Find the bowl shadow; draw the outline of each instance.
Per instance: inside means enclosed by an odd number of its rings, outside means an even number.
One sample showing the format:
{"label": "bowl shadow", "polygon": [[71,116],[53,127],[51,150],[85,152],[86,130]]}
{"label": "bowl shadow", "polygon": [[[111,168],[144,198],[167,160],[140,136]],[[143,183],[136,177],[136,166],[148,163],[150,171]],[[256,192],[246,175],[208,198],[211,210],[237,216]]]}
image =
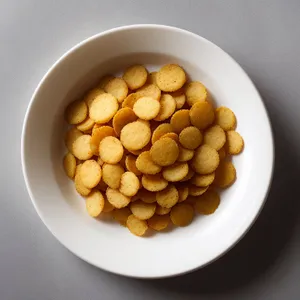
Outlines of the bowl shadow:
{"label": "bowl shadow", "polygon": [[246,235],[235,247],[222,257],[213,263],[203,268],[189,274],[172,278],[140,282],[140,283],[164,292],[178,293],[183,295],[192,294],[219,294],[230,293],[231,291],[253,283],[270,271],[280,256],[284,255],[284,249],[292,236],[296,225],[299,220],[300,202],[296,196],[298,192],[298,180],[296,174],[300,173],[300,166],[295,163],[296,147],[292,147],[291,141],[287,139],[285,122],[286,120],[279,118],[274,104],[275,99],[261,88],[260,92],[266,103],[273,128],[275,149],[276,154],[273,180],[267,201],[260,215],[253,226]]}

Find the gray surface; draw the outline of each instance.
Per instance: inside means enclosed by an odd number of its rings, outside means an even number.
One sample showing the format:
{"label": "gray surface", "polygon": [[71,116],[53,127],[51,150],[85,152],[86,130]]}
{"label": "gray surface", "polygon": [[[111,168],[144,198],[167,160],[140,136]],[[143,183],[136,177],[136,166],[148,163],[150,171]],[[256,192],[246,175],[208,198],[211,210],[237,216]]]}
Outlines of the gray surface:
{"label": "gray surface", "polygon": [[[300,58],[300,4],[299,0],[257,0],[215,1],[111,0],[107,1],[1,0],[0,5],[0,91],[1,165],[0,178],[1,198],[0,221],[0,300],[23,300],[128,299],[244,299],[300,299],[300,203],[299,198],[300,148]],[[106,273],[93,267],[78,259],[56,241],[39,219],[31,203],[25,187],[21,171],[20,154],[20,138],[23,119],[31,94],[45,72],[66,50],[83,39],[101,31],[121,25],[135,23],[158,23],[178,26],[202,35],[216,43],[232,55],[246,70],[260,90],[270,114],[275,135],[276,155],[275,177],[267,204],[255,225],[242,241],[231,251],[218,261],[203,269],[188,275],[166,280],[144,281],[125,278]]]}

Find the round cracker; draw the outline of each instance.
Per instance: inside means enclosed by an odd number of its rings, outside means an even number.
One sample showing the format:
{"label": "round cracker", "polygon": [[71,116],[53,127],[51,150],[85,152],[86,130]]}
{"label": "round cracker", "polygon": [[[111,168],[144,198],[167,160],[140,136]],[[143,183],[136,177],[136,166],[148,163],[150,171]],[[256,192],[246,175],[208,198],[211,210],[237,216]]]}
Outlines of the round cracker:
{"label": "round cracker", "polygon": [[234,155],[238,154],[243,150],[244,144],[243,138],[241,136],[238,132],[232,130],[226,132],[227,140],[227,145],[228,153],[232,155]]}
{"label": "round cracker", "polygon": [[169,184],[164,190],[160,191],[157,192],[156,197],[157,203],[161,206],[166,208],[170,208],[174,206],[178,201],[179,199],[179,195],[177,190],[175,186],[171,184]]}
{"label": "round cracker", "polygon": [[135,102],[142,96],[136,93],[132,93],[128,95],[122,103],[122,108],[128,107],[132,109],[133,109],[133,107],[135,103]]}
{"label": "round cracker", "polygon": [[199,102],[203,102],[207,101],[208,95],[207,89],[206,88],[201,82],[195,81],[194,82],[190,82],[186,87],[185,93],[187,98],[187,102],[189,106],[193,106],[195,103]]}
{"label": "round cracker", "polygon": [[65,112],[65,117],[67,122],[72,125],[76,125],[84,121],[86,118],[88,114],[88,108],[85,102],[83,101],[76,100],[68,105]]}
{"label": "round cracker", "polygon": [[80,177],[82,182],[86,187],[91,189],[98,185],[101,179],[102,173],[102,171],[100,165],[94,160],[86,160],[82,165],[79,172]]}
{"label": "round cracker", "polygon": [[161,206],[157,204],[156,208],[156,212],[154,212],[158,215],[165,215],[169,214],[169,213],[171,210],[171,208],[166,208]]}
{"label": "round cracker", "polygon": [[199,129],[204,129],[211,125],[214,121],[215,116],[213,106],[208,102],[197,102],[191,107],[190,112],[190,118],[192,125],[193,125]]}
{"label": "round cracker", "polygon": [[214,184],[219,187],[221,188],[225,188],[233,184],[236,179],[236,170],[233,164],[229,161],[223,160],[220,164],[215,173],[215,177]]}
{"label": "round cracker", "polygon": [[190,118],[189,114],[189,110],[185,109],[183,109],[174,113],[172,117],[171,116],[170,124],[172,125],[174,132],[178,133],[178,134],[184,129],[187,127],[191,126]]}
{"label": "round cracker", "polygon": [[127,170],[134,173],[134,174],[138,176],[142,174],[138,169],[136,165],[136,157],[132,155],[127,155],[125,161],[125,165]]}
{"label": "round cracker", "polygon": [[139,150],[146,146],[149,142],[151,138],[151,132],[150,128],[147,123],[146,123],[141,120],[136,121],[128,124],[124,126],[122,130],[121,129],[120,139],[124,147],[129,150]]}
{"label": "round cracker", "polygon": [[79,137],[73,142],[72,148],[73,150],[72,152],[76,158],[80,159],[81,160],[85,160],[90,159],[93,155],[93,153],[90,145],[91,137],[90,135],[83,135]]}
{"label": "round cracker", "polygon": [[215,114],[215,123],[221,127],[222,129],[226,131],[235,129],[236,125],[236,117],[232,110],[226,107],[220,107],[216,109]]}
{"label": "round cracker", "polygon": [[113,120],[113,127],[115,132],[117,136],[120,136],[121,131],[125,125],[126,126],[128,124],[137,120],[137,116],[136,115],[132,109],[128,107],[126,107],[121,109],[114,115]]}
{"label": "round cracker", "polygon": [[99,154],[102,160],[107,163],[111,164],[115,164],[119,162],[122,158],[123,157],[124,149],[121,143],[117,138],[112,136],[108,136],[103,139],[100,143],[99,148]]}
{"label": "round cracker", "polygon": [[113,78],[106,84],[104,88],[105,92],[110,94],[114,96],[118,101],[120,103],[125,99],[128,93],[128,87],[125,81],[121,78]]}
{"label": "round cracker", "polygon": [[66,174],[69,178],[73,179],[75,175],[76,167],[76,160],[73,154],[71,153],[67,153],[64,157],[63,162],[63,166]]}
{"label": "round cracker", "polygon": [[174,98],[174,99],[176,103],[176,109],[181,109],[184,105],[186,101],[186,96],[184,92],[183,88],[182,88],[177,91],[169,94]]}
{"label": "round cracker", "polygon": [[107,93],[105,93],[96,97],[92,103],[90,107],[89,115],[92,120],[99,124],[103,124],[109,122],[113,117],[118,110],[118,102],[116,98],[112,95]]}
{"label": "round cracker", "polygon": [[78,193],[83,196],[87,196],[91,191],[92,190],[84,186],[81,180],[80,174],[79,174],[81,166],[81,164],[79,164],[76,169],[74,182],[75,184],[75,188]]}
{"label": "round cracker", "polygon": [[199,196],[203,194],[207,191],[208,187],[198,187],[194,185],[190,185],[189,188],[189,195],[192,196]]}
{"label": "round cracker", "polygon": [[143,220],[147,220],[151,218],[154,214],[156,209],[156,203],[146,203],[142,201],[136,201],[130,204],[130,209],[133,215],[135,215],[138,219]]}
{"label": "round cracker", "polygon": [[191,160],[193,158],[194,154],[194,150],[187,149],[181,146],[179,146],[179,155],[177,159],[177,161],[181,162],[185,162]]}
{"label": "round cracker", "polygon": [[126,226],[126,223],[128,218],[131,214],[131,212],[129,208],[127,207],[123,207],[125,208],[117,209],[116,209],[112,211],[112,215],[113,219],[120,223],[122,226]]}
{"label": "round cracker", "polygon": [[157,86],[156,84],[145,84],[145,85],[136,91],[137,96],[142,97],[146,96],[147,97],[151,97],[155,99],[155,100],[159,100],[161,97],[161,91]]}
{"label": "round cracker", "polygon": [[92,129],[95,123],[92,119],[88,116],[84,121],[77,125],[77,129],[83,132],[86,132]]}
{"label": "round cracker", "polygon": [[190,126],[185,128],[180,132],[179,139],[180,143],[184,148],[188,149],[193,150],[199,147],[202,142],[202,134],[199,129],[193,126]]}
{"label": "round cracker", "polygon": [[141,87],[146,83],[148,75],[148,73],[145,67],[141,65],[133,65],[125,70],[123,77],[123,78],[130,89],[133,90],[137,89]]}
{"label": "round cracker", "polygon": [[174,99],[171,95],[167,94],[163,94],[160,99],[160,108],[159,112],[155,118],[154,119],[154,120],[159,121],[163,121],[167,119],[172,116],[176,109],[176,103]]}
{"label": "round cracker", "polygon": [[170,138],[174,140],[174,141],[178,143],[179,142],[179,138],[177,134],[173,132],[170,132],[165,134],[160,138]]}
{"label": "round cracker", "polygon": [[109,74],[104,76],[100,79],[100,80],[97,86],[98,88],[103,89],[104,89],[106,85],[107,85],[110,80],[114,79],[114,76]]}
{"label": "round cracker", "polygon": [[179,203],[171,209],[170,216],[171,220],[174,225],[182,227],[185,226],[189,225],[192,221],[194,217],[194,210],[192,206],[187,203]]}
{"label": "round cracker", "polygon": [[190,182],[196,186],[201,187],[206,187],[213,183],[213,182],[215,178],[215,173],[210,173],[212,174],[203,175],[195,174]]}
{"label": "round cracker", "polygon": [[164,178],[165,179],[170,182],[176,182],[181,180],[186,177],[189,171],[189,167],[187,163],[174,163],[174,164],[165,168],[164,169],[162,173],[162,174]]}
{"label": "round cracker", "polygon": [[106,193],[107,199],[114,207],[119,209],[127,206],[130,202],[130,197],[124,195],[120,192],[117,190],[109,188],[107,188]]}
{"label": "round cracker", "polygon": [[151,159],[157,164],[161,166],[167,166],[171,165],[177,160],[179,153],[179,149],[177,144],[173,139],[169,138],[165,138],[159,140],[154,143],[150,150]]}
{"label": "round cracker", "polygon": [[182,202],[186,200],[189,194],[189,190],[188,186],[184,185],[180,186],[177,187],[177,188],[179,196],[179,198],[178,203]]}
{"label": "round cracker", "polygon": [[110,188],[114,189],[118,189],[120,185],[122,174],[123,176],[124,171],[123,167],[119,164],[106,164],[106,162],[103,166],[102,171],[102,176],[103,180]]}
{"label": "round cracker", "polygon": [[147,222],[143,220],[138,219],[137,217],[132,214],[132,215],[129,216],[127,220],[126,225],[130,232],[137,236],[143,236],[146,232],[148,228]]}
{"label": "round cracker", "polygon": [[83,133],[81,131],[74,127],[73,127],[67,131],[65,137],[65,144],[68,149],[72,154],[73,152],[73,144],[77,138],[83,135]]}
{"label": "round cracker", "polygon": [[164,135],[168,133],[174,132],[172,126],[168,123],[162,123],[164,124],[160,124],[153,132],[151,140],[152,144],[153,144],[158,140]]}
{"label": "round cracker", "polygon": [[134,113],[141,119],[145,120],[149,120],[153,119],[157,116],[160,111],[161,106],[160,102],[150,97],[140,97],[135,103],[133,109]]}
{"label": "round cracker", "polygon": [[207,145],[201,145],[195,152],[191,165],[194,170],[198,173],[203,175],[212,173],[216,170],[220,162],[218,152],[214,149]]}
{"label": "round cracker", "polygon": [[101,88],[95,87],[97,88],[94,88],[88,92],[84,98],[85,103],[86,103],[88,107],[89,109],[92,103],[95,99],[98,96],[106,92]]}
{"label": "round cracker", "polygon": [[98,217],[103,210],[105,202],[102,194],[100,191],[94,190],[96,191],[92,191],[86,198],[86,208],[89,215],[93,217]]}
{"label": "round cracker", "polygon": [[149,191],[154,192],[160,191],[166,188],[168,184],[168,183],[160,174],[157,174],[153,175],[143,175],[142,180],[142,184],[145,189]]}
{"label": "round cracker", "polygon": [[151,159],[150,151],[143,151],[138,157],[136,161],[136,166],[138,170],[144,174],[148,174],[153,175],[158,173],[161,171],[162,167],[153,162],[152,157]]}
{"label": "round cracker", "polygon": [[213,190],[208,190],[206,193],[198,197],[195,203],[195,210],[200,214],[208,215],[214,213],[215,211],[218,207],[220,203],[220,198],[217,192]]}
{"label": "round cracker", "polygon": [[115,132],[113,128],[109,126],[102,126],[97,128],[96,128],[93,130],[90,143],[93,154],[98,156],[99,154],[99,146],[101,141],[106,137],[111,136],[115,136]]}
{"label": "round cracker", "polygon": [[217,150],[217,151],[221,149],[224,145],[226,141],[226,136],[224,130],[218,125],[214,125],[206,130],[204,133],[203,139],[203,143],[208,145]]}
{"label": "round cracker", "polygon": [[154,216],[150,218],[147,222],[150,228],[151,228],[156,231],[161,231],[168,227],[169,221],[170,219],[168,215],[154,215]]}
{"label": "round cracker", "polygon": [[140,183],[138,177],[132,172],[126,172],[122,174],[120,184],[119,191],[123,194],[130,197],[134,196],[138,191],[140,187]]}
{"label": "round cracker", "polygon": [[183,86],[186,81],[186,76],[185,72],[179,65],[175,64],[169,64],[164,66],[158,71],[157,76],[157,84],[159,88],[163,91],[168,92],[173,92],[179,89]]}

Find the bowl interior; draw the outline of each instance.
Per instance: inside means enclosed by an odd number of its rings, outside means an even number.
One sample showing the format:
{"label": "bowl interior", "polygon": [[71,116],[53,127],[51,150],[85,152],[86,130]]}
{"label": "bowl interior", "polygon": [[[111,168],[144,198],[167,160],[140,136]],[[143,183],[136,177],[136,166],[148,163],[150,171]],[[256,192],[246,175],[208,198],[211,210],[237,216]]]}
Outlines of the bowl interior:
{"label": "bowl interior", "polygon": [[[70,250],[85,260],[99,267],[116,273],[138,277],[164,277],[186,272],[204,265],[218,257],[234,244],[245,232],[257,215],[264,201],[272,174],[273,156],[272,136],[267,115],[258,93],[245,73],[225,52],[207,40],[182,30],[163,26],[148,26],[123,27],[94,37],[80,44],[63,56],[45,76],[35,93],[26,117],[23,135],[23,162],[25,178],[33,202],[41,218],[52,233]],[[237,173],[237,181],[233,186],[221,193],[221,205],[212,216],[197,216],[189,227],[175,229],[143,238],[137,238],[116,223],[107,218],[93,219],[86,214],[84,199],[76,193],[73,182],[66,177],[62,167],[62,159],[66,151],[63,140],[67,126],[64,120],[64,110],[68,103],[83,96],[105,74],[120,75],[127,66],[138,63],[144,64],[149,71],[156,70],[162,65],[170,62],[182,65],[191,79],[201,81],[207,86],[217,106],[224,105],[229,107],[235,112],[238,122],[237,129],[245,139],[245,148],[242,154],[233,158]]]}

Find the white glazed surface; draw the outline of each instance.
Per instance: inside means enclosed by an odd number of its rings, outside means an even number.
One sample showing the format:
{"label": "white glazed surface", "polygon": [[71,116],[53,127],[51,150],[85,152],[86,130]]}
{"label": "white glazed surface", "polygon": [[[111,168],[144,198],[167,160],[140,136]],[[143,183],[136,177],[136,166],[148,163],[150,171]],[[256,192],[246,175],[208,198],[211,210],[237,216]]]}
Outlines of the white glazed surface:
{"label": "white glazed surface", "polygon": [[[63,56],[47,73],[34,93],[25,118],[22,140],[22,159],[24,175],[28,190],[34,205],[43,222],[59,241],[75,254],[93,265],[115,273],[133,277],[148,278],[167,277],[188,272],[205,265],[219,257],[234,245],[249,228],[261,210],[269,188],[273,169],[273,142],[269,120],[260,97],[249,78],[235,61],[221,49],[205,39],[194,34],[172,27],[153,25],[138,25],[114,29],[95,36],[79,44]],[[106,73],[118,73],[131,64],[142,63],[151,70],[170,62],[181,64],[191,79],[202,81],[208,88],[218,106],[223,105],[230,107],[236,114],[238,121],[237,129],[245,139],[245,148],[242,154],[233,158],[238,178],[235,184],[221,194],[221,203],[217,211],[211,216],[197,216],[190,226],[152,235],[145,238],[135,237],[125,228],[109,220],[96,220],[87,215],[84,200],[75,191],[73,182],[65,176],[62,166],[62,158],[66,151],[63,141],[66,125],[63,116],[65,107],[73,100],[81,96]]]}

